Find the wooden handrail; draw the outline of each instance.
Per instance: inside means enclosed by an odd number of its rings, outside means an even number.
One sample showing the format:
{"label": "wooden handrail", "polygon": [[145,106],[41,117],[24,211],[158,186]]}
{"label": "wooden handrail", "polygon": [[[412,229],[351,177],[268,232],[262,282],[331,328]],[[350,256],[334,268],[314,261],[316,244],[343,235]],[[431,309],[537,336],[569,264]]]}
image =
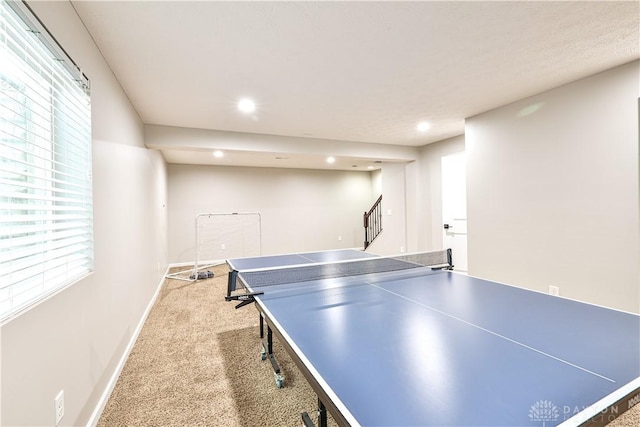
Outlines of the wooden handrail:
{"label": "wooden handrail", "polygon": [[379,235],[382,230],[382,212],[381,208],[382,194],[373,205],[369,211],[364,213],[363,219],[364,223],[365,232],[364,249],[366,250],[373,240]]}

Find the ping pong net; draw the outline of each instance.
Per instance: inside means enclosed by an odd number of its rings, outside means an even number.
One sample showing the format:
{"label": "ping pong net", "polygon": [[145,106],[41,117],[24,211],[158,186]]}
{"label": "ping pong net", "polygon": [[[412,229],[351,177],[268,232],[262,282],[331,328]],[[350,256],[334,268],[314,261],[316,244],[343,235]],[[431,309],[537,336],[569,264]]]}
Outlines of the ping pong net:
{"label": "ping pong net", "polygon": [[[416,268],[429,267],[433,269],[453,269],[451,248],[446,250],[433,251],[382,257],[367,258],[352,260],[274,267],[258,269],[251,269],[231,272],[229,277],[233,276],[229,286],[227,300],[237,300],[244,301],[244,296],[251,297],[247,303],[254,301],[252,296],[262,294],[260,289],[269,286],[345,277],[405,270]],[[231,291],[236,289],[236,279],[246,289],[251,290],[251,294],[238,295],[231,297]]]}

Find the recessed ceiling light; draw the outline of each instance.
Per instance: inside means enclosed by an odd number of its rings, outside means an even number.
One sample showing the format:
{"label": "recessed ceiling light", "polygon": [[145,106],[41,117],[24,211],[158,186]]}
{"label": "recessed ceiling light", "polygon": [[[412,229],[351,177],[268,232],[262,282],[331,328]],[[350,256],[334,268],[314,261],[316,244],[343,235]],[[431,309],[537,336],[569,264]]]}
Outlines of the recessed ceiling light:
{"label": "recessed ceiling light", "polygon": [[371,170],[375,168],[373,166],[369,166],[368,165],[367,169]]}
{"label": "recessed ceiling light", "polygon": [[218,150],[217,150],[213,152],[213,156],[217,158],[221,158],[225,155],[224,154],[222,151]]}
{"label": "recessed ceiling light", "polygon": [[423,132],[424,132],[430,129],[431,127],[430,123],[425,121],[421,121],[423,122],[418,123],[417,128],[418,131]]}
{"label": "recessed ceiling light", "polygon": [[255,103],[253,100],[246,98],[242,99],[238,102],[238,109],[243,112],[246,113],[250,113],[254,111],[255,111],[256,107]]}
{"label": "recessed ceiling light", "polygon": [[335,163],[335,158],[331,156],[329,156],[329,158],[328,156],[326,160],[327,162],[327,163],[331,164]]}

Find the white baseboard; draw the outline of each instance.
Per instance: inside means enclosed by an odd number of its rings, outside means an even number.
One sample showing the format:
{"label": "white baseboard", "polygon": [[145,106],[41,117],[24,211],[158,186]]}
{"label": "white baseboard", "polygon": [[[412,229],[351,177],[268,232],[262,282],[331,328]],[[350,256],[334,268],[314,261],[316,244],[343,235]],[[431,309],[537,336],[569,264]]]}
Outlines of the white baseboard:
{"label": "white baseboard", "polygon": [[[215,265],[219,265],[227,263],[226,262],[226,260],[205,260],[199,262],[199,266]],[[194,266],[194,262],[182,262],[178,263],[170,263],[167,270],[177,267],[189,267],[193,268]]]}
{"label": "white baseboard", "polygon": [[92,414],[87,423],[87,427],[96,427],[110,396],[114,389],[118,379],[132,350],[154,304],[164,283],[165,277],[168,274],[170,266],[166,270],[155,292],[140,320],[117,366],[97,404]]}
{"label": "white baseboard", "polygon": [[168,270],[175,267],[189,267],[193,268],[194,264],[194,262],[182,262],[180,263],[173,263],[169,264],[168,269],[166,270]]}

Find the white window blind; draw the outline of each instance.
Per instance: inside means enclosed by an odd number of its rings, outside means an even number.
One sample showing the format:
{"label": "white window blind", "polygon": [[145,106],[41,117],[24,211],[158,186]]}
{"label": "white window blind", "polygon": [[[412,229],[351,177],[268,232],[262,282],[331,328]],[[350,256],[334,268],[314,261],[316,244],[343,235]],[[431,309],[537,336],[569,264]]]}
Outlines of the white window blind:
{"label": "white window blind", "polygon": [[2,0],[0,11],[0,322],[4,321],[93,271],[93,221],[91,167],[91,122],[89,82],[25,3]]}

